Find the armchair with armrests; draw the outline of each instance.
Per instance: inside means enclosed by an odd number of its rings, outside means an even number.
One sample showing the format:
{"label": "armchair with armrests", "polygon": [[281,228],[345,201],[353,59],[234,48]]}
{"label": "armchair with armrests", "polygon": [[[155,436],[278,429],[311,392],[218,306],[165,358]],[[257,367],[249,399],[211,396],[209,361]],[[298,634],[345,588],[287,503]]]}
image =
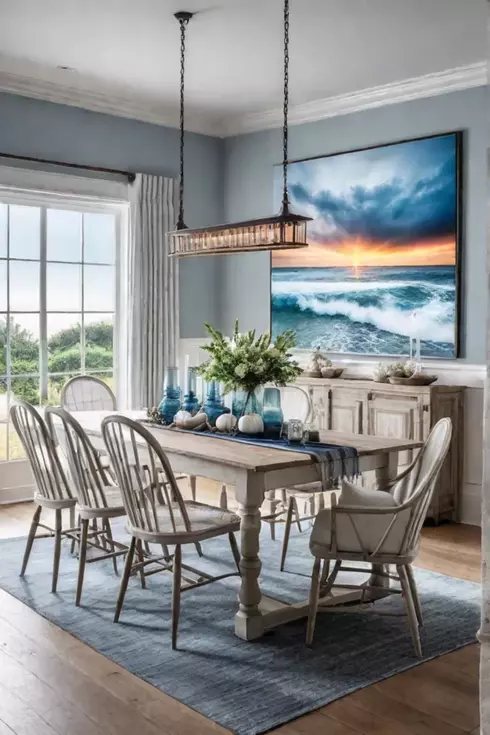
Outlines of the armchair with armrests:
{"label": "armchair with armrests", "polygon": [[[332,508],[321,510],[316,518],[310,540],[310,550],[315,559],[313,566],[307,634],[307,644],[312,645],[317,610],[333,612],[369,611],[381,588],[372,586],[370,582],[351,586],[360,590],[359,605],[351,607],[329,605],[329,594],[340,571],[360,573],[367,570],[351,566],[343,567],[344,562],[369,562],[388,585],[390,580],[400,581],[401,589],[390,588],[389,593],[402,593],[404,600],[416,656],[423,657],[419,629],[423,624],[421,606],[411,565],[417,556],[421,530],[428,510],[439,473],[449,448],[453,426],[449,418],[443,418],[433,428],[425,444],[411,465],[383,488],[385,492],[361,489],[344,482],[338,505],[334,498]],[[374,609],[377,614],[397,614],[390,610]],[[396,575],[389,572],[389,565],[396,567]]]}

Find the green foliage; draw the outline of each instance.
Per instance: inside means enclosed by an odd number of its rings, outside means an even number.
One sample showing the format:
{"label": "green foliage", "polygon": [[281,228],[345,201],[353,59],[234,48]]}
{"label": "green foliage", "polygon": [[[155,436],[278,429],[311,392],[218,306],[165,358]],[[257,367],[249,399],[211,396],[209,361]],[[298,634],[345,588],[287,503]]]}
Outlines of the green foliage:
{"label": "green foliage", "polygon": [[242,390],[251,393],[260,385],[271,383],[282,386],[294,381],[303,372],[289,352],[295,345],[294,331],[288,330],[278,337],[273,345],[269,332],[255,338],[255,329],[240,335],[237,320],[232,340],[228,339],[218,330],[206,323],[206,327],[212,339],[210,344],[201,347],[210,354],[210,360],[200,365],[197,372],[208,381],[214,380],[223,383],[225,393],[235,390]]}
{"label": "green foliage", "polygon": [[38,405],[40,401],[39,384],[38,378],[12,378],[11,386],[12,392],[15,398],[19,398],[35,405]]}
{"label": "green foliage", "polygon": [[[86,344],[96,345],[107,350],[112,350],[113,336],[113,327],[111,323],[105,322],[97,322],[99,323],[90,324],[85,327],[85,338]],[[60,331],[52,335],[48,342],[48,349],[50,353],[56,353],[74,347],[80,343],[81,335],[81,325],[77,324]]]}
{"label": "green foliage", "polygon": [[[17,397],[34,404],[39,404],[39,380],[37,376],[39,369],[39,340],[10,317],[10,349],[11,353],[12,393]],[[81,367],[80,352],[80,325],[74,325],[52,335],[48,343],[48,369],[50,373],[57,372],[69,373],[67,375],[50,377],[50,403],[56,402],[54,397],[70,375],[78,373]],[[112,348],[113,325],[104,321],[86,326],[86,341],[85,364],[87,370],[111,370],[113,361]],[[6,374],[6,323],[0,321],[0,376]],[[15,378],[21,374],[37,374],[31,378]]]}
{"label": "green foliage", "polygon": [[[39,356],[39,342],[30,332],[15,322],[11,316],[10,321],[11,351],[11,359],[13,367],[17,362],[24,361],[30,361],[35,363],[34,371],[37,371],[37,363]],[[4,347],[7,341],[7,326],[6,322],[0,321],[0,375],[6,373],[6,351]],[[26,372],[33,372],[33,370],[26,371],[15,368],[15,373]]]}

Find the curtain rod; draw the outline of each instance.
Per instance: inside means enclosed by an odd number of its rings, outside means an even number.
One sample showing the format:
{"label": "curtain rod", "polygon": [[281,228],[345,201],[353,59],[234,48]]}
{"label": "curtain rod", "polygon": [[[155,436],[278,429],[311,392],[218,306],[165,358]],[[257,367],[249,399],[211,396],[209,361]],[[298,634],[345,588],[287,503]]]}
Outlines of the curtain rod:
{"label": "curtain rod", "polygon": [[25,156],[19,155],[0,153],[0,158],[38,163],[65,167],[96,172],[123,176],[127,178],[129,183],[133,183],[136,177],[135,173],[122,170],[78,164],[51,160]]}

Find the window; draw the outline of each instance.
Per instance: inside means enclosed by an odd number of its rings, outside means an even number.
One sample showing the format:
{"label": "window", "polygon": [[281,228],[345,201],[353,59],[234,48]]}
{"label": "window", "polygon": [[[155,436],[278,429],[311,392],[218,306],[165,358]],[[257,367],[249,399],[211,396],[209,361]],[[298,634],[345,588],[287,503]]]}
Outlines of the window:
{"label": "window", "polygon": [[8,407],[11,400],[20,398],[36,405],[58,404],[61,388],[67,379],[75,375],[96,375],[104,380],[114,389],[115,370],[114,345],[116,310],[116,275],[118,212],[109,206],[95,206],[60,203],[53,198],[53,204],[34,204],[28,200],[3,200],[0,194],[0,461],[23,458],[23,451],[15,432],[9,424]]}

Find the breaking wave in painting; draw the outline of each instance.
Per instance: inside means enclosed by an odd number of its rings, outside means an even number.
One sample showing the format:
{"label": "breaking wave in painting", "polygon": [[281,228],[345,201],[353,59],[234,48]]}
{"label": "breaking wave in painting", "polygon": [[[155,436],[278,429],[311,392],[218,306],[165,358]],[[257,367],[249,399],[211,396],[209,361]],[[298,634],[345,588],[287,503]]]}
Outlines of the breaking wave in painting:
{"label": "breaking wave in painting", "polygon": [[287,329],[295,329],[298,348],[312,348],[318,345],[323,349],[332,352],[389,355],[407,355],[409,351],[409,338],[416,330],[420,334],[422,355],[451,359],[455,354],[455,266],[364,267],[358,272],[348,268],[272,268],[272,334],[278,334]]}

